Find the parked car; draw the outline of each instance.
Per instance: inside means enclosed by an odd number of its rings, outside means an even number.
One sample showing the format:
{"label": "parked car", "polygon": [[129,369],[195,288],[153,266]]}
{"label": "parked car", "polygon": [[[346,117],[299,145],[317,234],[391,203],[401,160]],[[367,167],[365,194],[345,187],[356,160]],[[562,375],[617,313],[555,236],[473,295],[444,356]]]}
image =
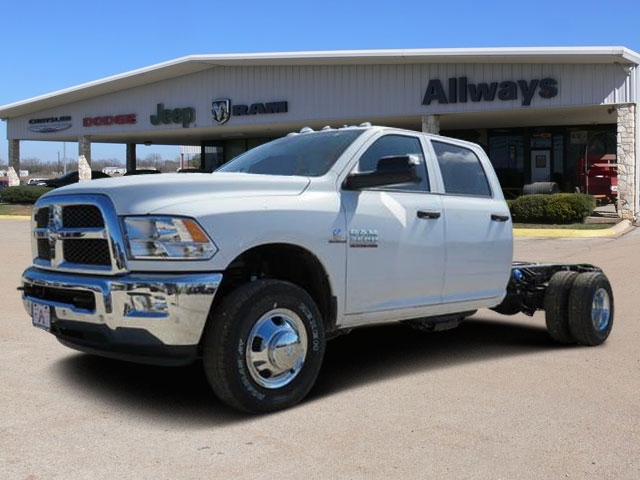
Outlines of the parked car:
{"label": "parked car", "polygon": [[[56,188],[64,186],[75,183],[79,181],[79,171],[73,171],[61,176],[56,178],[45,180],[37,184],[51,188]],[[92,170],[91,175],[91,179],[111,178],[111,176],[100,171],[96,170]]]}
{"label": "parked car", "polygon": [[161,173],[161,171],[153,168],[142,168],[144,169],[128,170],[124,174],[124,176],[140,175],[145,174],[157,174]]}
{"label": "parked car", "polygon": [[30,178],[27,183],[29,185],[38,185],[43,184],[41,183],[50,179],[47,178]]}
{"label": "parked car", "polygon": [[[1,179],[0,180],[0,190],[2,190],[4,188],[9,186],[9,180],[5,178]],[[0,201],[2,201],[1,194],[0,195]]]}

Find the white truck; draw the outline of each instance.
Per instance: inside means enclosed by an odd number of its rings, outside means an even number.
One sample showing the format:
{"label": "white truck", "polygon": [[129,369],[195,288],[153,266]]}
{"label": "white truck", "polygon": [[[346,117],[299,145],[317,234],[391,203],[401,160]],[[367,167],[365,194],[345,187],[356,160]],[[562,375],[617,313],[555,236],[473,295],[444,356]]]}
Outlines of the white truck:
{"label": "white truck", "polygon": [[244,412],[267,412],[294,406],[307,395],[319,375],[327,340],[355,328],[390,322],[404,322],[421,329],[434,331],[452,328],[481,307],[507,314],[545,310],[549,333],[557,342],[597,345],[605,341],[613,325],[613,293],[602,270],[590,264],[567,265],[512,262],[513,240],[510,213],[489,159],[480,145],[420,132],[366,125],[301,131],[254,148],[210,174],[167,174],[94,180],[56,189],[41,197],[34,206],[32,222],[33,265],[24,271],[20,291],[33,324],[52,333],[63,344],[83,352],[139,362],[177,366],[202,360],[208,381],[221,401]]}

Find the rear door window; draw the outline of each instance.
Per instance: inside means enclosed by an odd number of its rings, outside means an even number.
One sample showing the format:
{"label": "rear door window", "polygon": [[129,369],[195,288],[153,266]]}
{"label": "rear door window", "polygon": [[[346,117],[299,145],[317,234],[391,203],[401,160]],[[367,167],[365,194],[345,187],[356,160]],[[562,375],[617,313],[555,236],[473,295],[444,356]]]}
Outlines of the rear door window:
{"label": "rear door window", "polygon": [[488,180],[484,169],[477,155],[470,149],[461,146],[440,141],[432,141],[431,143],[435,151],[442,176],[446,193],[450,194],[488,197],[492,196]]}

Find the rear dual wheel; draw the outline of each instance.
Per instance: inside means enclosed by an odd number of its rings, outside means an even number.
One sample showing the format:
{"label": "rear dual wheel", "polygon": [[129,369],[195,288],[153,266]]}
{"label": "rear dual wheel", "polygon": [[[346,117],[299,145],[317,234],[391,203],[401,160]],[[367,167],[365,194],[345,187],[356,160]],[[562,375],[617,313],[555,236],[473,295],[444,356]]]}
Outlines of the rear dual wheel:
{"label": "rear dual wheel", "polygon": [[612,290],[609,282],[605,275],[599,272],[580,273],[572,286],[569,298],[569,326],[575,340],[580,344],[590,346],[600,345],[607,339],[613,326],[614,310],[614,304]]}
{"label": "rear dual wheel", "polygon": [[580,274],[572,271],[560,271],[553,275],[547,287],[544,300],[545,317],[547,329],[551,337],[557,342],[567,344],[575,342],[569,326],[569,295],[576,278]]}
{"label": "rear dual wheel", "polygon": [[577,343],[582,345],[593,346],[602,344],[610,334],[613,325],[614,305],[612,290],[607,277],[601,272],[591,272],[579,273],[568,271],[560,271],[553,275],[548,285],[544,299],[545,317],[548,330],[553,339],[561,343]]}

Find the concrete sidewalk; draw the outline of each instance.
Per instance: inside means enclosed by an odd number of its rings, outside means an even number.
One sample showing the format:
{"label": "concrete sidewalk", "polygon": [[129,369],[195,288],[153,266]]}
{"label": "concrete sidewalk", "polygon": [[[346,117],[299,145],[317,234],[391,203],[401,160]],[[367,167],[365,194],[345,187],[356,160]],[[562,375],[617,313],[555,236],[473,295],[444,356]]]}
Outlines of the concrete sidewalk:
{"label": "concrete sidewalk", "polygon": [[587,238],[610,237],[618,237],[635,228],[629,220],[623,220],[608,228],[601,229],[587,230],[552,228],[513,228],[514,237],[534,237],[557,238]]}

